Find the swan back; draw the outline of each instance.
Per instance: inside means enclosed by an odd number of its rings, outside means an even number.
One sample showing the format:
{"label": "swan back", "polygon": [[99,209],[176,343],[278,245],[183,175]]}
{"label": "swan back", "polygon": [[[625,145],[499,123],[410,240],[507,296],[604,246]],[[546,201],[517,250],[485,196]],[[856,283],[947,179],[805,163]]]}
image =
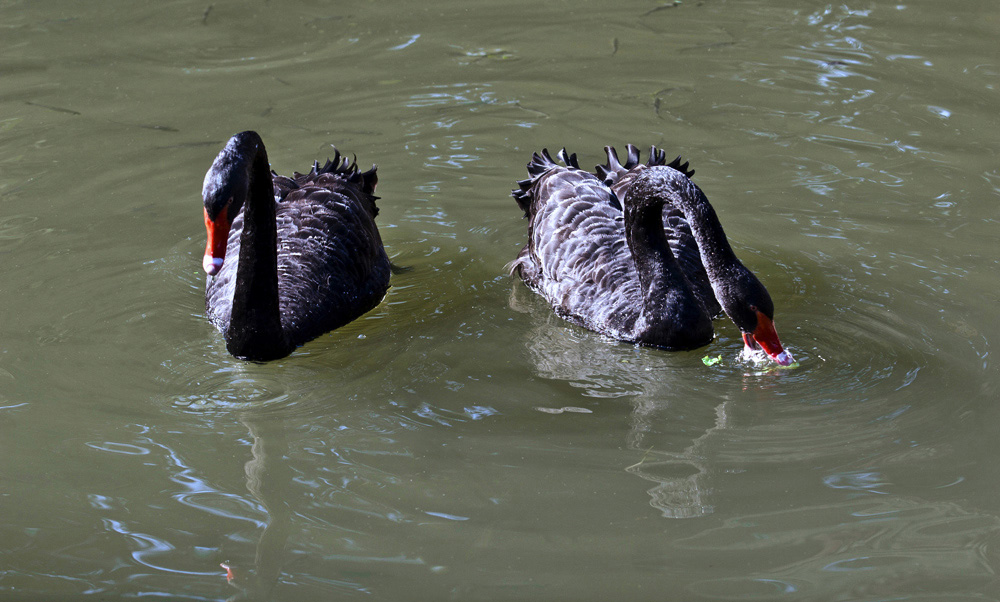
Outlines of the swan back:
{"label": "swan back", "polygon": [[624,235],[620,205],[610,190],[593,175],[578,169],[554,165],[544,152],[540,159],[551,163],[550,169],[539,175],[526,195],[518,199],[526,203],[529,219],[528,243],[511,266],[511,273],[518,273],[526,284],[548,300],[559,315],[593,330],[604,332],[617,338],[632,339],[634,326],[641,308],[634,302],[641,297],[639,282]]}

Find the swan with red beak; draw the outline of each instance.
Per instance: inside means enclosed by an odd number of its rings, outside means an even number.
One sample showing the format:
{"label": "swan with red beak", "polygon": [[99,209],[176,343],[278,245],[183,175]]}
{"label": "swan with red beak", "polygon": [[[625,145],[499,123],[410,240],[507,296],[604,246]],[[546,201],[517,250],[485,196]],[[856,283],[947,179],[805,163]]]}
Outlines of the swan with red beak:
{"label": "swan with red beak", "polygon": [[576,155],[563,150],[557,155],[564,165],[558,165],[546,150],[533,155],[528,167],[529,176],[511,194],[530,221],[527,243],[510,267],[512,274],[518,274],[528,286],[547,300],[559,316],[615,339],[673,350],[694,349],[708,344],[714,336],[712,321],[721,308],[739,329],[748,348],[763,350],[771,360],[786,367],[795,361],[781,345],[774,326],[774,306],[766,288],[735,255],[712,205],[691,178],[694,173],[679,157],[668,163],[664,152],[652,146],[647,163],[640,162],[638,148],[628,144],[624,163],[613,147],[606,147],[608,162],[590,173],[580,168]]}
{"label": "swan with red beak", "polygon": [[787,366],[793,363],[794,359],[788,351],[784,350],[776,332],[773,321],[757,309],[757,326],[752,333],[743,332],[742,337],[745,344],[745,351],[754,352],[759,349],[779,365]]}

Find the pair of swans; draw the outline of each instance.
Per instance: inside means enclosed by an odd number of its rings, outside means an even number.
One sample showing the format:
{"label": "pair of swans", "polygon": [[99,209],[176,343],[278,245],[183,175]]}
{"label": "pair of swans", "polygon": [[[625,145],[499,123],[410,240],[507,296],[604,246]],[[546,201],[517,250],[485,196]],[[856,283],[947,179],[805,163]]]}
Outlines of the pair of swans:
{"label": "pair of swans", "polygon": [[[664,152],[652,147],[647,163],[640,163],[638,150],[630,144],[623,164],[612,147],[606,148],[608,161],[593,174],[580,169],[575,155],[560,151],[561,166],[544,150],[528,163],[529,176],[512,194],[529,221],[527,243],[510,268],[567,320],[619,340],[673,350],[694,349],[713,340],[712,320],[722,309],[740,329],[747,349],[761,349],[778,364],[787,365],[794,360],[782,347],[773,325],[773,304],[765,287],[736,257],[709,202],[679,158],[667,164]],[[249,130],[233,136],[207,171],[202,191],[208,239],[203,266],[209,277],[205,295],[208,317],[224,335],[229,353],[248,360],[265,361],[284,357],[301,344],[353,320],[377,306],[388,290],[391,266],[376,226],[376,167],[364,172],[338,153],[322,167],[316,162],[309,173],[285,177],[272,173],[261,136]]]}

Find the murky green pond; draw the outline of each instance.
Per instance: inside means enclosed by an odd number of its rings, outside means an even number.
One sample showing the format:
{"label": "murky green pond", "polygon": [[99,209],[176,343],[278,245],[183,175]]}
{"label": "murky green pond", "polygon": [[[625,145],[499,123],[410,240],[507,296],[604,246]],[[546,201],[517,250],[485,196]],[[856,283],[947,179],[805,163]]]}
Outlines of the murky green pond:
{"label": "murky green pond", "polygon": [[[383,600],[1000,600],[1000,452],[998,280],[1000,276],[1000,5],[988,0],[838,3],[701,0],[427,2],[87,2],[0,2],[0,599]],[[615,343],[564,322],[504,271],[526,239],[526,226],[510,194],[533,150],[568,148],[588,167],[601,162],[604,144],[662,147],[689,160],[739,254],[771,290],[781,339],[802,364],[797,370],[760,371],[736,361],[742,344],[733,324],[719,320],[715,342],[692,353],[671,353]],[[246,128],[260,131],[278,173],[305,169],[337,148],[379,166],[380,228],[392,261],[407,267],[376,311],[270,365],[235,361],[203,314],[201,178],[226,138]]]}

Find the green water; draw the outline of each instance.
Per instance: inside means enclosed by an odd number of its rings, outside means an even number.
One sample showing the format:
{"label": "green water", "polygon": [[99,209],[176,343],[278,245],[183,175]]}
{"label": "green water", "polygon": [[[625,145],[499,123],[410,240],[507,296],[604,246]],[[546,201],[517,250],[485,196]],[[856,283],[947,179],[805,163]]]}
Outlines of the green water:
{"label": "green water", "polygon": [[[1000,5],[988,1],[830,4],[782,1],[470,2],[20,2],[0,2],[0,600],[122,598],[308,600],[1000,600],[1000,507],[997,470],[998,320]],[[759,371],[736,361],[742,344],[735,326],[720,320],[712,345],[686,354],[620,345],[566,323],[504,271],[526,239],[526,225],[510,194],[533,150],[568,148],[588,167],[601,162],[604,144],[662,147],[689,160],[739,254],[772,293],[781,339],[801,363],[796,370]],[[248,128],[260,131],[277,172],[302,171],[337,148],[379,168],[380,228],[392,261],[407,267],[376,311],[279,361],[261,366],[233,360],[204,316],[200,191],[203,174],[229,135]]]}

